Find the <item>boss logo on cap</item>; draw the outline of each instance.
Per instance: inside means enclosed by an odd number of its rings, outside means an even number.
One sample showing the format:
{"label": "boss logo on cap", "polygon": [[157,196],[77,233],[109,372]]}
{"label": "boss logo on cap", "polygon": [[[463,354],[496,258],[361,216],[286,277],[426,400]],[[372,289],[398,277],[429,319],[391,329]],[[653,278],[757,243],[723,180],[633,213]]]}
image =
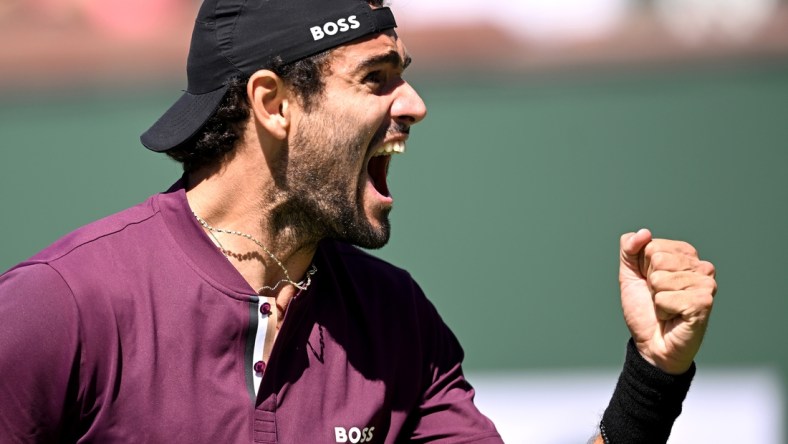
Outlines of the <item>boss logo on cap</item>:
{"label": "boss logo on cap", "polygon": [[332,36],[337,34],[337,33],[349,31],[351,29],[356,29],[360,27],[360,24],[357,19],[357,15],[352,15],[346,18],[341,18],[335,22],[329,21],[322,26],[315,26],[310,28],[314,41],[322,40],[326,35]]}

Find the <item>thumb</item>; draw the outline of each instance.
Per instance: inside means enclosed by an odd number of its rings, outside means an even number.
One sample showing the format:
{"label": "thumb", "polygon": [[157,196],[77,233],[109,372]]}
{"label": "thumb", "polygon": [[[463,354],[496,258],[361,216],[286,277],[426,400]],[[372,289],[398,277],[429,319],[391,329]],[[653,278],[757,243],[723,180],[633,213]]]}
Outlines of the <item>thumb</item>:
{"label": "thumb", "polygon": [[647,229],[643,228],[636,232],[625,233],[620,239],[620,278],[641,278],[645,277],[648,267],[644,254],[642,254],[644,248],[652,239],[652,233]]}

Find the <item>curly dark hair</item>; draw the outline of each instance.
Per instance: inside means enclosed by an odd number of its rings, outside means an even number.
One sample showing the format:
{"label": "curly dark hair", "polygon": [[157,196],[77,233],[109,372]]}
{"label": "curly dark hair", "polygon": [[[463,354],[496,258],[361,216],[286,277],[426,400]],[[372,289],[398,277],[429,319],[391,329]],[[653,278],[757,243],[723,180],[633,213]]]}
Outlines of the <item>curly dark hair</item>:
{"label": "curly dark hair", "polygon": [[[233,77],[228,82],[228,89],[222,101],[215,112],[195,135],[185,142],[167,151],[166,154],[182,164],[185,173],[190,173],[220,161],[233,151],[242,134],[244,124],[248,119],[250,111],[246,90],[249,77]],[[323,79],[332,49],[288,64],[282,63],[281,59],[275,61],[267,68],[279,75],[287,85],[291,87],[307,111],[312,107],[317,96],[321,95],[325,85]],[[382,7],[386,0],[366,0],[371,7]]]}
{"label": "curly dark hair", "polygon": [[[182,164],[184,172],[189,173],[219,161],[235,149],[236,143],[242,134],[244,124],[249,116],[250,111],[246,88],[249,77],[233,77],[227,81],[228,89],[215,112],[195,135],[183,143],[166,152],[168,156]],[[284,82],[290,86],[300,100],[303,107],[308,111],[314,104],[315,98],[323,92],[324,85],[323,74],[327,65],[329,50],[289,64],[285,64],[275,60],[270,69],[282,78]]]}

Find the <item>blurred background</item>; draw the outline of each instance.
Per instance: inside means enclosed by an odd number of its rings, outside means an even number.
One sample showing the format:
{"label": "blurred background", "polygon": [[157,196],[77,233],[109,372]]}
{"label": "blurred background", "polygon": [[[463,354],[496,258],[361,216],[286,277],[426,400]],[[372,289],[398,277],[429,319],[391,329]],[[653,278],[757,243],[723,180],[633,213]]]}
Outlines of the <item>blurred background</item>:
{"label": "blurred background", "polygon": [[[779,0],[525,0],[506,2],[471,0],[394,0],[400,31],[415,61],[407,75],[429,106],[430,117],[413,131],[407,154],[394,159],[389,180],[396,199],[392,243],[375,253],[412,272],[466,347],[466,370],[478,391],[477,402],[496,422],[507,442],[578,443],[591,436],[612,392],[629,336],[620,313],[617,284],[618,236],[624,232],[647,226],[658,236],[690,240],[718,269],[719,293],[704,346],[697,360],[699,371],[670,443],[785,443],[788,346],[786,277],[788,228],[788,2]],[[7,269],[80,225],[134,204],[167,187],[180,176],[178,164],[142,148],[137,138],[185,89],[185,62],[193,18],[200,3],[193,0],[0,0],[0,224],[0,269]]]}

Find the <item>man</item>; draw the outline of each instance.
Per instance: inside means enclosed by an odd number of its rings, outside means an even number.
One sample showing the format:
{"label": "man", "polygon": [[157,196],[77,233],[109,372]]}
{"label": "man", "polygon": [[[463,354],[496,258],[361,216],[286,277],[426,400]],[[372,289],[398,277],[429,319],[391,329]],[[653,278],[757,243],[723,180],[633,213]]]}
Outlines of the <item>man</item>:
{"label": "man", "polygon": [[[0,277],[0,423],[3,442],[193,442],[217,443],[502,442],[492,423],[473,407],[473,389],[462,376],[462,348],[409,275],[349,245],[377,248],[387,243],[392,199],[385,180],[391,154],[403,151],[412,125],[426,117],[424,102],[402,77],[410,61],[390,10],[375,1],[353,0],[207,0],[199,12],[190,49],[187,92],[141,137],[144,146],[184,162],[184,177],[169,190],[137,206],[77,230]],[[633,336],[620,382],[601,423],[598,442],[665,442],[687,391],[715,292],[714,270],[687,243],[653,239],[647,229],[622,236],[620,275],[624,316]]]}

